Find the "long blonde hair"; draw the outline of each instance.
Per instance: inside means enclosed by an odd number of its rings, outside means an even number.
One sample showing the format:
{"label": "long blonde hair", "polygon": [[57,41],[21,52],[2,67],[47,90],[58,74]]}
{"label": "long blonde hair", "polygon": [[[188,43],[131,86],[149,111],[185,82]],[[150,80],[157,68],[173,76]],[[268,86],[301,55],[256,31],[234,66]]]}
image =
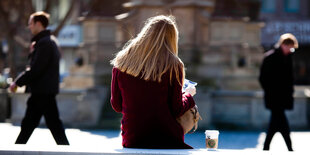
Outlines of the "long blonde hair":
{"label": "long blonde hair", "polygon": [[[175,75],[178,83],[182,85],[184,80],[185,74],[184,69],[184,65],[178,56],[178,31],[176,25],[175,20],[173,16],[166,16],[160,15],[148,19],[141,31],[136,37],[128,42],[121,51],[118,52],[116,56],[111,62],[113,66],[126,73],[136,77],[141,76],[141,79],[161,82],[161,78],[163,74],[169,71],[170,73],[170,84]],[[173,75],[173,70],[176,73]]]}

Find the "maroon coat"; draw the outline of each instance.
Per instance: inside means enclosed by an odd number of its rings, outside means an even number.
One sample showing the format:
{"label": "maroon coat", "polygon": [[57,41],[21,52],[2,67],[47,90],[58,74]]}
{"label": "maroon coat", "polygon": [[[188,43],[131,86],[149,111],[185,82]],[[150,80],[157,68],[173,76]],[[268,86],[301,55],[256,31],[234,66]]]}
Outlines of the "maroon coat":
{"label": "maroon coat", "polygon": [[113,68],[112,72],[111,95],[111,102],[113,109],[117,112],[122,112],[123,116],[121,123],[122,127],[123,146],[130,148],[155,148],[178,149],[186,149],[193,148],[184,143],[184,132],[182,127],[175,119],[180,116],[195,105],[195,103],[191,95],[186,93],[182,94],[182,88],[174,77],[171,86],[169,73],[165,73],[162,77],[162,82],[146,81],[140,78],[132,76],[126,73],[122,72],[118,68]]}

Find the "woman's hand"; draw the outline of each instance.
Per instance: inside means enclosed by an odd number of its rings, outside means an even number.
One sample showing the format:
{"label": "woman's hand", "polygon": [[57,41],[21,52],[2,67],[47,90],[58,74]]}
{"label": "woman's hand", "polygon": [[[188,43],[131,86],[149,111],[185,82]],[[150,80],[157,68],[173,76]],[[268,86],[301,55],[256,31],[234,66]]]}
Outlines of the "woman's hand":
{"label": "woman's hand", "polygon": [[9,88],[9,90],[13,93],[15,93],[17,89],[17,86],[14,81],[13,84],[12,82]]}

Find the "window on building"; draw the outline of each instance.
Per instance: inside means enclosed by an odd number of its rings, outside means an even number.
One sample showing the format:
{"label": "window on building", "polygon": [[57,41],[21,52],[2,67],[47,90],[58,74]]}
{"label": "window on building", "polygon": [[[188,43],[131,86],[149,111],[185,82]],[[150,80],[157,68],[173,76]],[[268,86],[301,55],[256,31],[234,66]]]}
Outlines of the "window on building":
{"label": "window on building", "polygon": [[285,0],[284,2],[284,6],[285,12],[291,13],[295,13],[299,12],[300,8],[300,0]]}
{"label": "window on building", "polygon": [[261,11],[265,13],[271,13],[275,12],[276,8],[276,0],[261,0]]}

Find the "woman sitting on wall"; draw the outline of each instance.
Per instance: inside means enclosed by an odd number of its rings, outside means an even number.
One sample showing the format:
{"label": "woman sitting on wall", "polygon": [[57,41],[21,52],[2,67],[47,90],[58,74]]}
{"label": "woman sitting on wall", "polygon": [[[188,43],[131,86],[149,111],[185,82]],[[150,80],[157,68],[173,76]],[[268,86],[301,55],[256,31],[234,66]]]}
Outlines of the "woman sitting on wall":
{"label": "woman sitting on wall", "polygon": [[178,56],[178,31],[173,16],[157,16],[148,19],[141,32],[133,39],[129,41],[121,51],[117,53],[116,57],[112,61],[113,68],[112,73],[111,96],[111,103],[114,110],[123,114],[121,131],[122,129],[123,146],[127,148],[155,148],[178,149],[190,149],[192,147],[184,143],[184,132],[182,126],[175,120],[179,117],[183,115],[186,111],[195,106],[195,103],[190,93],[182,93],[182,87],[185,75],[184,65]]}

